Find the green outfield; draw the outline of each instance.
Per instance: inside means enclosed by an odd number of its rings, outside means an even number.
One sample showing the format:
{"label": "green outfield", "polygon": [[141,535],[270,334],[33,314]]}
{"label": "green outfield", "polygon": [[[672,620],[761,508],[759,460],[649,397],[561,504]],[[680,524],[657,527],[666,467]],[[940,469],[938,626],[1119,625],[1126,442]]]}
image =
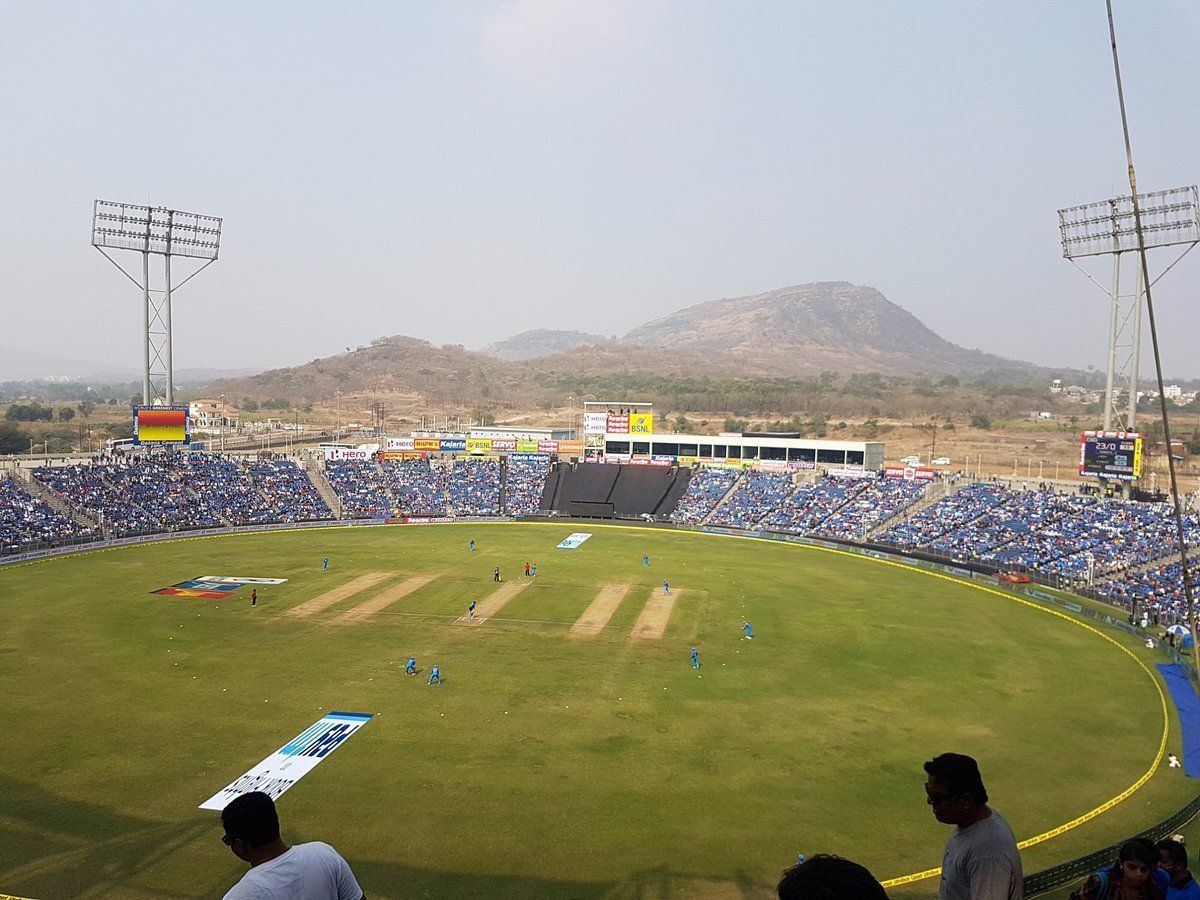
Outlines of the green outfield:
{"label": "green outfield", "polygon": [[[369,897],[764,897],[797,853],[835,852],[862,862],[882,879],[937,867],[947,833],[924,804],[922,761],[947,749],[977,755],[994,802],[1025,840],[1095,810],[1148,775],[1144,785],[1103,814],[1024,851],[1027,872],[1076,856],[1159,820],[1186,802],[1180,770],[1155,769],[1167,715],[1167,749],[1178,752],[1178,726],[1146,669],[1151,651],[1027,603],[899,566],[818,549],[689,533],[566,523],[329,529],[185,540],[118,549],[0,569],[0,684],[6,715],[0,790],[0,891],[30,897],[219,897],[245,869],[220,842],[219,815],[196,807],[331,709],[371,713],[376,717],[279,800],[286,840],[328,840],[349,860]],[[263,587],[253,609],[248,586],[222,601],[150,595],[154,590],[204,575],[287,578],[284,585]],[[891,889],[893,897],[935,895],[936,879]],[[573,529],[595,535],[574,552],[553,549]],[[443,686],[424,683],[433,663],[441,665]],[[421,667],[417,679],[402,674],[410,654]],[[482,622],[460,622],[474,599]],[[526,560],[538,566],[536,580],[520,574]],[[663,578],[671,583],[673,607],[660,595]],[[492,567],[500,565],[507,585],[493,584]],[[689,665],[694,644],[703,666]]]}

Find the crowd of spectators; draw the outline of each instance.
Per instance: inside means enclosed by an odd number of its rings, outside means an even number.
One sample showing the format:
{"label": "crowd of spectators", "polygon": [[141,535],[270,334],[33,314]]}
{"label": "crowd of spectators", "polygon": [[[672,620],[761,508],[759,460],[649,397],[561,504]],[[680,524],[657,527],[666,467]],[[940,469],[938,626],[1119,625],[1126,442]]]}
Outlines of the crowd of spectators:
{"label": "crowd of spectators", "polygon": [[71,540],[88,540],[96,537],[95,530],[83,527],[72,519],[61,514],[39,498],[35,497],[10,478],[5,478],[0,481],[0,552],[16,553],[49,543],[58,544]]}
{"label": "crowd of spectators", "polygon": [[546,454],[509,455],[505,468],[504,483],[504,511],[509,515],[530,515],[538,512],[545,485],[550,469],[550,457]]}
{"label": "crowd of spectators", "polygon": [[703,467],[693,471],[684,493],[675,509],[670,515],[672,522],[697,523],[703,521],[712,511],[733,486],[741,474],[739,470],[713,467]]}
{"label": "crowd of spectators", "polygon": [[456,460],[451,468],[448,481],[448,492],[453,515],[469,515],[490,516],[499,514],[501,473],[500,465],[497,459],[482,458]]}
{"label": "crowd of spectators", "polygon": [[710,524],[742,528],[754,528],[764,517],[783,504],[794,488],[791,473],[749,470],[734,491],[714,511],[708,520]]}
{"label": "crowd of spectators", "polygon": [[97,522],[106,532],[116,535],[190,528],[328,519],[331,514],[307,478],[290,460],[248,460],[198,453],[133,456],[108,462],[40,467],[32,471],[33,477]]}
{"label": "crowd of spectators", "polygon": [[[1175,549],[1174,524],[1166,504],[1135,503],[1043,490],[1013,490],[1001,484],[974,483],[923,510],[906,522],[890,527],[881,539],[904,547],[917,547],[952,557],[990,562],[1009,569],[1030,569],[1075,580],[1124,572],[1155,560]],[[1195,532],[1198,524],[1192,516],[1187,526]]]}
{"label": "crowd of spectators", "polygon": [[444,516],[447,512],[447,480],[445,470],[440,466],[432,465],[428,457],[407,459],[385,459],[381,463],[386,485],[395,501],[396,510],[399,515],[427,515]]}
{"label": "crowd of spectators", "polygon": [[344,518],[355,519],[384,518],[392,515],[393,504],[383,474],[374,460],[327,460],[325,466],[326,477],[341,502]]}
{"label": "crowd of spectators", "polygon": [[812,500],[815,508],[824,507],[830,511],[811,529],[823,535],[852,540],[864,540],[877,528],[920,501],[925,495],[927,484],[919,481],[885,477],[849,480],[830,477],[818,483],[819,494]]}

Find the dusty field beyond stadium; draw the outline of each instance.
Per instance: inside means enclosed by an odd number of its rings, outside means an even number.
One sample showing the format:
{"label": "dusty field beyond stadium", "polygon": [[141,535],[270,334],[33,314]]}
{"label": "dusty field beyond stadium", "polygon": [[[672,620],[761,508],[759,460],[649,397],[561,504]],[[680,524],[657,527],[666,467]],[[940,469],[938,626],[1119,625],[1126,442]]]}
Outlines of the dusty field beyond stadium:
{"label": "dusty field beyond stadium", "polygon": [[[1130,652],[1061,616],[991,593],[877,562],[800,547],[663,531],[560,525],[457,526],[345,529],[181,541],[97,553],[0,570],[0,685],[7,713],[0,809],[0,892],[39,897],[219,896],[244,870],[221,843],[218,815],[196,806],[332,709],[374,713],[373,719],[279,800],[287,840],[327,839],[349,859],[369,897],[763,897],[797,853],[836,852],[863,862],[883,879],[935,867],[946,835],[924,804],[921,762],[947,748],[979,756],[994,800],[1023,839],[1041,834],[1118,796],[1155,767],[1165,720],[1156,685]],[[1179,771],[1162,768],[1130,797],[1091,821],[1025,851],[1028,872],[1076,856],[1160,819],[1187,800]],[[253,609],[248,586],[219,601],[149,594],[201,575],[287,578],[286,585],[261,587]],[[553,549],[573,529],[596,535],[575,552]],[[893,888],[892,896],[930,896],[936,882]],[[440,688],[424,683],[434,662],[446,681]],[[673,606],[659,606],[663,578],[671,582]],[[479,603],[472,628],[462,622],[471,599]],[[402,674],[409,655],[418,659],[419,677]],[[690,646],[699,647],[702,669],[690,669]],[[536,580],[521,575],[526,560],[538,564]],[[743,618],[754,625],[754,640],[741,639]],[[1178,749],[1173,709],[1167,748]],[[507,585],[491,582],[497,564]]]}

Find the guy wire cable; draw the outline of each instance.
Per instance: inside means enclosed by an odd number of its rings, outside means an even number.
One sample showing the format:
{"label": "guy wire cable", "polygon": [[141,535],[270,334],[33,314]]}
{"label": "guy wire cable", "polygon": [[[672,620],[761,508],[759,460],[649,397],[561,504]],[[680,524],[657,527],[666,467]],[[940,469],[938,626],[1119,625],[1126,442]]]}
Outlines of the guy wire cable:
{"label": "guy wire cable", "polygon": [[1188,564],[1183,517],[1178,488],[1163,378],[1160,352],[1149,275],[1127,116],[1117,49],[1111,0],[1106,0],[1106,5],[1111,46],[1127,161],[1138,253],[1152,343],[1164,440],[1166,447],[1182,578],[1189,626],[1193,640],[1193,653],[1197,676],[1200,677],[1200,642],[1197,638],[1197,616]]}

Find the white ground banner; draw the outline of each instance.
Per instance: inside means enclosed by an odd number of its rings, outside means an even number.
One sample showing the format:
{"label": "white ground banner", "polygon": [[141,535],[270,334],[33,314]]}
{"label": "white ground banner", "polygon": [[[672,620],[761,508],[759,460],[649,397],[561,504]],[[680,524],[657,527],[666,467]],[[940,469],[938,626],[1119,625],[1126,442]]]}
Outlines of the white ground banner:
{"label": "white ground banner", "polygon": [[243,794],[255,791],[265,792],[275,800],[315,767],[330,753],[372,718],[372,714],[345,712],[331,712],[322,718],[211,798],[201,804],[199,808],[220,811],[232,800]]}
{"label": "white ground banner", "polygon": [[590,533],[572,533],[557,545],[556,549],[561,549],[572,550],[577,548],[593,535]]}
{"label": "white ground banner", "polygon": [[249,584],[276,585],[285,583],[288,579],[270,578],[242,577],[237,576],[203,576],[193,580],[213,583],[226,584]]}

